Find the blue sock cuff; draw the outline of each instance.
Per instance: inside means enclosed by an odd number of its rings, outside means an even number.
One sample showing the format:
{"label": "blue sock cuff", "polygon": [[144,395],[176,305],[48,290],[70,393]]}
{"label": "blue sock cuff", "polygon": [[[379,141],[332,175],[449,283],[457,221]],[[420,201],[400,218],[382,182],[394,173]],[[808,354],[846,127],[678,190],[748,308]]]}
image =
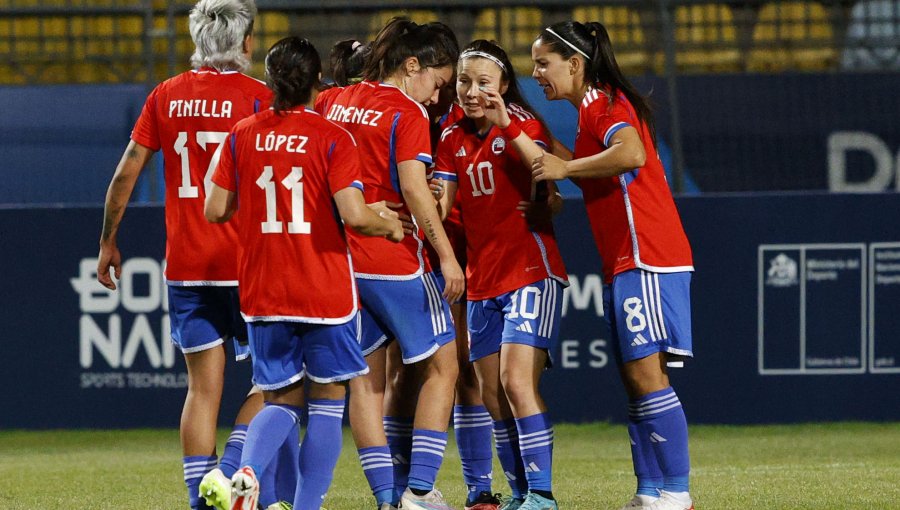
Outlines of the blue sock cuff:
{"label": "blue sock cuff", "polygon": [[516,428],[516,421],[513,417],[508,419],[500,420],[495,420],[493,423],[493,427],[495,431],[503,431],[508,430],[511,428],[515,430]]}
{"label": "blue sock cuff", "polygon": [[423,436],[435,439],[444,440],[442,441],[446,442],[448,438],[448,431],[438,431],[426,429],[413,429],[413,436]]}
{"label": "blue sock cuff", "polygon": [[248,424],[239,424],[234,426],[232,430],[232,434],[235,432],[246,432],[248,428]]}
{"label": "blue sock cuff", "polygon": [[689,476],[670,476],[664,478],[664,489],[668,492],[689,492]]}
{"label": "blue sock cuff", "polygon": [[515,419],[516,426],[522,431],[527,431],[527,432],[544,430],[552,428],[552,423],[549,418],[548,413],[539,413],[537,414],[517,419]]}
{"label": "blue sock cuff", "polygon": [[295,406],[284,404],[265,402],[264,407],[267,408],[279,408],[289,413],[294,416],[295,422],[299,423],[301,417],[303,413],[303,409]]}
{"label": "blue sock cuff", "polygon": [[345,407],[345,400],[317,399],[311,399],[307,401],[308,412],[311,421],[313,416],[317,416],[320,418],[330,418],[342,420],[343,418]]}
{"label": "blue sock cuff", "polygon": [[454,405],[453,412],[454,410],[454,414],[458,413],[467,414],[475,414],[488,413],[487,409],[482,405]]}
{"label": "blue sock cuff", "polygon": [[639,398],[630,400],[628,408],[629,419],[635,423],[641,422],[659,416],[666,414],[681,407],[681,403],[672,387],[669,387],[662,390],[645,395]]}

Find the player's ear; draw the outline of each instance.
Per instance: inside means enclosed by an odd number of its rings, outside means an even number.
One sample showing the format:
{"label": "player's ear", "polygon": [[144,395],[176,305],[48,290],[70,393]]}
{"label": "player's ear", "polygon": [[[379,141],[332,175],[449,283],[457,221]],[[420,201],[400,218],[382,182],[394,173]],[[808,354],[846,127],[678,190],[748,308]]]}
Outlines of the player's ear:
{"label": "player's ear", "polygon": [[253,37],[252,33],[248,33],[245,37],[243,41],[242,50],[244,54],[248,55],[252,54],[253,42]]}
{"label": "player's ear", "polygon": [[420,64],[416,56],[411,56],[404,60],[402,65],[405,73],[410,76],[419,72],[421,68]]}

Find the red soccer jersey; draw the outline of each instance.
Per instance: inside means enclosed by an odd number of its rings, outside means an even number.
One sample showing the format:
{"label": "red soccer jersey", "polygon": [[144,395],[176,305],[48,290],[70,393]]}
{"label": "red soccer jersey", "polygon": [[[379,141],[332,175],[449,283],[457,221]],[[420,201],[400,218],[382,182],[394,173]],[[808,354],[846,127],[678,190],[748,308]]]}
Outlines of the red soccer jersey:
{"label": "red soccer jersey", "polygon": [[336,192],[351,186],[360,187],[360,164],[356,146],[350,134],[311,110],[300,107],[280,116],[270,109],[238,123],[230,134],[212,182],[236,193],[241,217],[238,228],[240,246],[239,269],[241,311],[247,321],[289,321],[339,325],[350,320],[357,311],[357,296],[348,249],[340,220],[336,218],[333,197]]}
{"label": "red soccer jersey", "polygon": [[[448,213],[443,222],[444,229],[459,264],[464,268],[467,263],[465,249],[465,237],[459,200],[455,200],[453,208]],[[439,124],[441,133],[449,126],[464,118],[465,114],[460,106],[453,102],[445,115],[434,121]],[[430,243],[425,243],[425,250],[426,256],[432,267],[439,267],[440,261],[436,251]],[[433,153],[437,153],[439,133],[437,137],[433,137]]]}
{"label": "red soccer jersey", "polygon": [[[468,300],[480,300],[495,297],[549,277],[566,283],[566,271],[557,246],[552,226],[538,231],[530,229],[517,207],[519,202],[532,199],[532,183],[530,165],[522,162],[519,154],[503,136],[498,128],[493,126],[484,137],[478,134],[472,122],[465,119],[445,130],[440,143],[435,171],[436,176],[458,182],[457,200],[461,203],[467,246],[467,275]],[[549,144],[549,137],[541,124],[530,113],[511,103],[509,110],[511,119],[536,142],[546,148]]]}
{"label": "red soccer jersey", "polygon": [[343,91],[345,87],[333,86],[318,93],[315,100],[314,109],[317,112],[321,114],[330,110],[335,98]]}
{"label": "red soccer jersey", "polygon": [[[362,163],[366,203],[379,201],[404,202],[400,192],[398,164],[405,161],[419,160],[427,167],[432,160],[429,136],[429,122],[425,108],[396,87],[388,84],[366,81],[347,87],[335,98],[328,112],[320,112],[352,133],[359,147]],[[409,280],[431,269],[422,255],[423,244],[421,231],[416,235],[406,236],[401,243],[393,243],[381,237],[365,237],[349,230],[348,237],[357,278],[386,280]]]}
{"label": "red soccer jersey", "polygon": [[271,91],[261,82],[237,72],[218,72],[208,67],[178,75],[158,85],[150,94],[132,132],[132,140],[155,151],[162,149],[165,171],[166,192],[165,205],[167,239],[166,250],[166,280],[169,285],[203,286],[237,286],[237,261],[234,253],[237,237],[234,222],[211,224],[204,217],[204,201],[212,174],[220,157],[226,136],[236,122],[268,106],[271,101]]}
{"label": "red soccer jersey", "polygon": [[608,284],[616,274],[636,268],[654,272],[680,272],[693,270],[691,250],[666,180],[665,173],[647,126],[639,120],[633,107],[624,95],[620,94],[610,106],[607,93],[591,87],[579,107],[579,121],[575,144],[574,159],[587,157],[604,151],[617,131],[630,126],[638,130],[646,152],[646,162],[644,166],[614,177],[599,179],[579,179],[594,237],[602,259],[604,277]]}

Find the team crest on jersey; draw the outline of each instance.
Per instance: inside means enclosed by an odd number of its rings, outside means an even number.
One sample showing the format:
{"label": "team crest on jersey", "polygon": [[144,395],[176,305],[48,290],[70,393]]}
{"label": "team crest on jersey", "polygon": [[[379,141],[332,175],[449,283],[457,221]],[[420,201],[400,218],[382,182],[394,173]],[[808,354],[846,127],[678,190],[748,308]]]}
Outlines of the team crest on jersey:
{"label": "team crest on jersey", "polygon": [[501,136],[497,136],[491,143],[491,148],[493,153],[499,155],[504,151],[506,147],[506,143],[505,139]]}

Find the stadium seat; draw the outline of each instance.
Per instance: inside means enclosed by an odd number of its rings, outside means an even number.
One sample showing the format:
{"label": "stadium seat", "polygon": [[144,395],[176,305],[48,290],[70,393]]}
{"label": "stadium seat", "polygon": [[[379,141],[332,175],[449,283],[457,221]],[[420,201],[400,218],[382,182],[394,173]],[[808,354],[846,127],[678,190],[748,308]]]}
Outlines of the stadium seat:
{"label": "stadium seat", "polygon": [[851,10],[849,23],[841,65],[844,70],[900,70],[900,25],[900,0],[863,0],[855,4]]}
{"label": "stadium seat", "polygon": [[[252,60],[252,67],[248,74],[255,76],[262,77],[265,75],[264,64],[264,57],[269,48],[277,42],[291,34],[291,20],[288,14],[280,12],[260,12],[254,26],[254,32],[257,40],[256,45],[256,49],[257,53]],[[189,34],[187,40],[190,45],[190,52],[193,52],[194,46]]]}
{"label": "stadium seat", "polygon": [[748,63],[748,70],[762,72],[781,71],[787,69],[812,71],[831,69],[835,62],[834,37],[827,10],[818,2],[795,2],[770,2],[761,8],[752,36],[753,44]]}
{"label": "stadium seat", "polygon": [[675,18],[676,61],[679,68],[687,71],[696,70],[723,72],[740,70],[740,54],[737,41],[737,32],[731,7],[725,4],[700,4],[676,7]]}
{"label": "stadium seat", "polygon": [[542,28],[542,13],[539,8],[531,7],[515,7],[511,8],[496,8],[484,9],[480,12],[475,21],[472,39],[484,39],[497,41],[507,53],[513,66],[519,74],[530,74],[533,65],[531,59],[530,47],[539,34]]}
{"label": "stadium seat", "polygon": [[634,10],[627,7],[615,6],[581,6],[574,9],[572,13],[572,19],[579,22],[585,22],[598,21],[604,25],[608,31],[619,66],[627,73],[632,72],[644,72],[648,61],[644,33],[638,13]]}

